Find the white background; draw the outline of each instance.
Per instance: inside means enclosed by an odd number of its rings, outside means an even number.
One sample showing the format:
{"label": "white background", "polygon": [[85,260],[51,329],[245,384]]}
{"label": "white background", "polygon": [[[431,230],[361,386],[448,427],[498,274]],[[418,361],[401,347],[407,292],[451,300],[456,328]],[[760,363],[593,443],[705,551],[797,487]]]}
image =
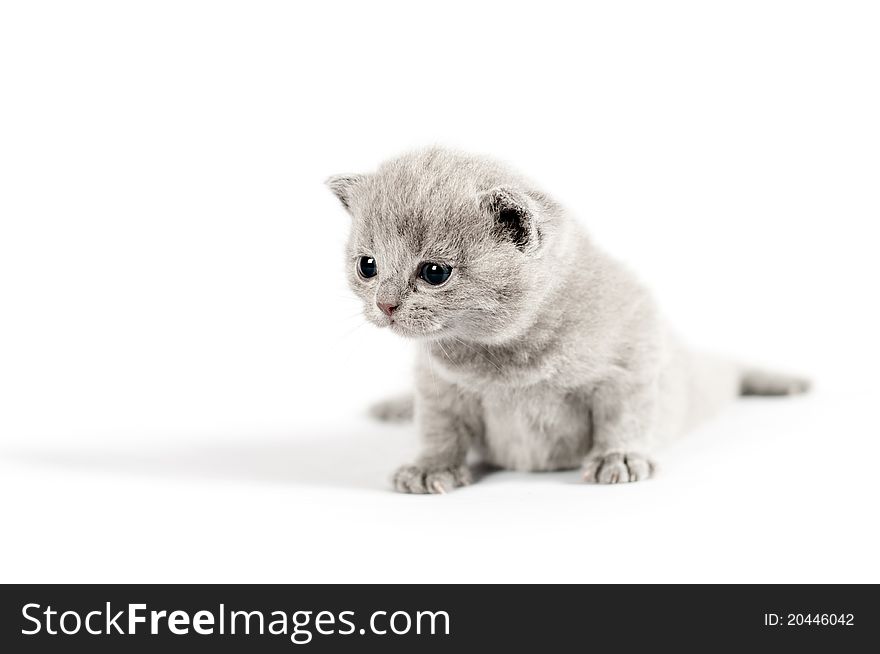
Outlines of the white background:
{"label": "white background", "polygon": [[[296,2],[3,3],[0,20],[0,581],[187,582],[471,581],[878,582],[878,274],[880,199],[880,24],[876,3],[769,1],[732,3]],[[321,182],[331,173],[364,171],[404,149],[434,143],[492,154],[522,169],[573,210],[600,243],[634,268],[655,291],[671,321],[692,343],[815,378],[817,391],[803,399],[743,401],[660,456],[661,473],[651,482],[611,487],[581,485],[577,473],[499,474],[444,497],[392,494],[387,476],[416,449],[414,427],[373,424],[362,413],[370,401],[409,387],[410,344],[365,324],[344,283],[342,249],[349,218]]]}

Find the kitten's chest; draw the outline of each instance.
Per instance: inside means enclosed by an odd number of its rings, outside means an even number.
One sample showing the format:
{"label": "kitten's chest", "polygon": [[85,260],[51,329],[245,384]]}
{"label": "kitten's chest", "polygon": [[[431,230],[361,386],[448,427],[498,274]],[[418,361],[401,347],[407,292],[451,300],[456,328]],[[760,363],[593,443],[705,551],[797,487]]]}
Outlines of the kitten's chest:
{"label": "kitten's chest", "polygon": [[490,390],[483,395],[485,432],[478,448],[488,462],[508,469],[533,471],[567,469],[579,466],[590,445],[590,430],[589,409],[583,400],[552,388],[537,386],[521,389],[494,391]]}

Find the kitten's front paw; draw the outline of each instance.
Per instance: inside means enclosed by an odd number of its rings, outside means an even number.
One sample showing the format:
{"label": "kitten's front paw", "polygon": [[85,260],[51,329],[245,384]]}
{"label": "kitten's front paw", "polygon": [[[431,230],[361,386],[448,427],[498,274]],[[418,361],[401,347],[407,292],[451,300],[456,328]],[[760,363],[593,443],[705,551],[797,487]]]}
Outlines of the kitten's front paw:
{"label": "kitten's front paw", "polygon": [[393,484],[396,491],[405,493],[432,494],[438,493],[443,494],[455,488],[471,483],[471,475],[468,466],[428,468],[417,465],[406,465],[399,468],[393,476]]}
{"label": "kitten's front paw", "polygon": [[607,484],[639,481],[647,479],[652,476],[656,465],[647,457],[641,454],[633,452],[608,452],[603,454],[589,455],[585,460],[583,466],[583,477],[586,482]]}

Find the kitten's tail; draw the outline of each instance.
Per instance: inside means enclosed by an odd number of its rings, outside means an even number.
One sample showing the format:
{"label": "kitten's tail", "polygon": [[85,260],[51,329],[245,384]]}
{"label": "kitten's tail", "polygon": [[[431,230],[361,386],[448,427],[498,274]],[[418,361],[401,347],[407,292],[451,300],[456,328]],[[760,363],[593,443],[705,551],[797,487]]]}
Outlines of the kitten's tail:
{"label": "kitten's tail", "polygon": [[[739,395],[746,396],[786,396],[804,393],[810,390],[811,383],[807,378],[753,368],[739,369]],[[374,419],[384,422],[397,423],[408,422],[413,419],[414,411],[414,397],[411,393],[387,399],[370,406],[369,413]]]}
{"label": "kitten's tail", "polygon": [[760,369],[746,368],[740,374],[739,394],[745,396],[782,396],[793,395],[807,392],[810,388],[811,384],[809,380],[803,377],[765,371]]}
{"label": "kitten's tail", "polygon": [[385,422],[398,423],[412,421],[414,412],[414,396],[411,394],[407,394],[388,399],[377,403],[370,407],[369,413],[374,419]]}

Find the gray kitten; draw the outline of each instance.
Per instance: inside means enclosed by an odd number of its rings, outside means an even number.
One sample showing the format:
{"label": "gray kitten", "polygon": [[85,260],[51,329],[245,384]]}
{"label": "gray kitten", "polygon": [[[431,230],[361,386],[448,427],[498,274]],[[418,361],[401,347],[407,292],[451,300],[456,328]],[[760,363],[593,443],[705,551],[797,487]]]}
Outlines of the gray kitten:
{"label": "gray kitten", "polygon": [[740,394],[785,395],[807,390],[804,379],[757,371],[688,351],[679,344],[662,321],[649,294],[627,269],[597,248],[567,211],[525,178],[492,160],[432,147],[385,162],[372,174],[334,176],[326,182],[354,219],[347,247],[346,271],[353,291],[362,299],[367,320],[424,344],[417,361],[414,398],[400,398],[378,406],[377,416],[400,420],[414,413],[423,439],[423,450],[414,464],[401,467],[392,478],[397,491],[416,493],[441,493],[471,481],[466,459],[473,450],[488,464],[514,470],[541,471],[582,467],[586,481],[605,483],[638,481],[650,477],[655,467],[650,455],[658,443],[687,429]]}

